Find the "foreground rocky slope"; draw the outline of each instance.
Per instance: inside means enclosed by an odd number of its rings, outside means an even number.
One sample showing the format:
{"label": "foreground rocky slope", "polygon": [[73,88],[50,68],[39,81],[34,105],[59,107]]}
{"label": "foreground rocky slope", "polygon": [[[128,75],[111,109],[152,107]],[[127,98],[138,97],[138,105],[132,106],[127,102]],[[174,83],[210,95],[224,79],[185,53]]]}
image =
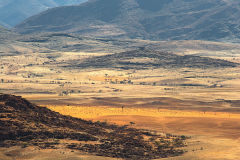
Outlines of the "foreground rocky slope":
{"label": "foreground rocky slope", "polygon": [[1,94],[0,99],[0,147],[9,147],[19,145],[23,147],[27,147],[33,145],[43,149],[46,148],[50,148],[57,149],[60,142],[59,140],[75,140],[68,143],[64,143],[65,147],[70,149],[77,150],[101,156],[112,157],[116,157],[126,159],[152,159],[171,156],[175,156],[183,154],[183,150],[177,148],[184,146],[184,142],[185,136],[160,135],[153,134],[148,131],[139,130],[122,126],[111,125],[99,122],[93,122],[62,115],[52,111],[44,107],[39,107],[20,97],[11,95]]}

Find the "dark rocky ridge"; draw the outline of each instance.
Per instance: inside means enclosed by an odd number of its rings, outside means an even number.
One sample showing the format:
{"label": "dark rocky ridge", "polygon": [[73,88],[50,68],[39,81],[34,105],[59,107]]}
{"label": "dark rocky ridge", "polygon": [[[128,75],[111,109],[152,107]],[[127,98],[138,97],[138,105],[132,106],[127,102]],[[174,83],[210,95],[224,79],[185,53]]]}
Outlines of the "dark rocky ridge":
{"label": "dark rocky ridge", "polygon": [[42,148],[50,148],[57,149],[60,139],[75,140],[79,142],[66,144],[66,148],[78,150],[101,156],[114,157],[135,160],[133,159],[145,160],[171,156],[175,156],[183,154],[182,150],[176,148],[184,146],[185,136],[174,136],[170,135],[162,136],[153,134],[149,131],[139,130],[125,126],[117,126],[99,122],[93,123],[93,122],[62,115],[52,111],[44,107],[39,107],[18,96],[0,94],[0,146],[5,147],[9,147],[19,145],[23,147],[27,147],[33,145]]}
{"label": "dark rocky ridge", "polygon": [[70,66],[82,68],[87,68],[91,67],[96,68],[111,68],[132,69],[136,69],[159,68],[182,68],[186,67],[193,68],[198,68],[202,69],[207,68],[232,67],[238,66],[239,64],[224,60],[197,56],[191,55],[185,55],[183,56],[167,52],[162,51],[158,51],[147,49],[142,48],[137,50],[129,51],[108,55],[89,58],[79,63],[75,62],[71,62]]}
{"label": "dark rocky ridge", "polygon": [[135,38],[157,40],[201,40],[224,41],[239,41],[240,35],[240,31],[239,26],[240,22],[239,18],[240,10],[239,6],[240,2],[232,0],[165,0],[90,0],[90,1],[79,6],[74,6],[54,8],[30,18],[15,27],[17,31],[23,33],[50,32],[72,32],[95,37],[108,37]]}

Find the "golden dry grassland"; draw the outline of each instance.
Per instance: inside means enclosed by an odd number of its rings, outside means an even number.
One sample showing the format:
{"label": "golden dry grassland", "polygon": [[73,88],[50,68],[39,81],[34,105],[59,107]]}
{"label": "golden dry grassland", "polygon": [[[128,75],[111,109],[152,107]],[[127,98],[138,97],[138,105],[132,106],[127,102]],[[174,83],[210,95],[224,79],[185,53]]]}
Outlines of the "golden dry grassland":
{"label": "golden dry grassland", "polygon": [[[26,54],[11,56],[0,56],[0,92],[20,95],[39,105],[45,106],[59,113],[85,119],[120,124],[127,124],[132,127],[143,128],[154,130],[158,132],[163,132],[188,135],[192,136],[188,143],[188,152],[181,157],[171,158],[167,160],[237,160],[240,156],[239,152],[240,146],[240,118],[239,114],[240,108],[240,68],[214,68],[210,69],[178,68],[163,68],[143,70],[98,69],[83,69],[63,67],[75,61],[80,61],[88,57],[110,54],[112,53],[63,52],[55,51],[51,53],[33,53],[23,48],[17,48]],[[191,54],[224,59],[236,62],[240,62],[240,54],[235,50],[214,51],[203,49],[196,44],[194,47],[183,50],[176,49],[177,54]],[[49,155],[53,151],[34,151],[35,155],[25,151],[20,153],[22,154],[27,153],[25,159],[30,159],[35,156],[40,160],[45,159],[40,155]],[[67,155],[76,159],[80,157],[70,151]],[[188,47],[188,42],[178,42],[177,45],[181,44]],[[129,122],[134,122],[132,126]],[[56,155],[61,157],[60,153]],[[20,154],[18,150],[16,154]]]}

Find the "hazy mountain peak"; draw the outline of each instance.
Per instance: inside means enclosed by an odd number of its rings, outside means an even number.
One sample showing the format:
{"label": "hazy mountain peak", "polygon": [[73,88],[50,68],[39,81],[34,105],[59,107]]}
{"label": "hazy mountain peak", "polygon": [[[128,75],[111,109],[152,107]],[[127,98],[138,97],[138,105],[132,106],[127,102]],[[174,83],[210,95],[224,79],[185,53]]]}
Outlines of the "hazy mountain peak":
{"label": "hazy mountain peak", "polygon": [[0,0],[0,24],[1,24],[7,27],[12,27],[19,23],[25,19],[33,15],[41,12],[50,8],[67,5],[79,4],[88,0]]}

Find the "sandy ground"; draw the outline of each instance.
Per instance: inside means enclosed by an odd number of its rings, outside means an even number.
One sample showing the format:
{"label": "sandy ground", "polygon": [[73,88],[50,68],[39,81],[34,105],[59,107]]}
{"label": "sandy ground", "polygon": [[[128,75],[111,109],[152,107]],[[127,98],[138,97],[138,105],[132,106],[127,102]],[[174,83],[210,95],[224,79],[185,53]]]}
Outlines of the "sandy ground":
{"label": "sandy ground", "polygon": [[103,157],[87,155],[84,153],[76,151],[74,151],[66,149],[60,149],[54,150],[50,149],[40,150],[37,148],[33,147],[29,147],[25,149],[24,149],[17,147],[13,147],[9,148],[0,148],[0,160],[121,160],[119,159],[118,159]]}
{"label": "sandy ground", "polygon": [[[171,158],[166,158],[169,160],[235,160],[239,158],[240,154],[239,150],[240,148],[240,115],[236,114],[226,113],[204,112],[192,111],[166,110],[162,110],[138,108],[125,108],[123,111],[122,108],[100,107],[81,107],[66,106],[65,110],[61,107],[48,106],[52,109],[61,113],[69,114],[78,117],[82,117],[96,121],[102,121],[122,125],[130,125],[130,121],[136,123],[131,127],[150,129],[159,132],[170,133],[180,135],[187,135],[192,137],[187,142],[188,146],[184,149],[187,151],[183,156]],[[68,107],[72,107],[71,111],[70,113],[64,112],[70,108]]]}

